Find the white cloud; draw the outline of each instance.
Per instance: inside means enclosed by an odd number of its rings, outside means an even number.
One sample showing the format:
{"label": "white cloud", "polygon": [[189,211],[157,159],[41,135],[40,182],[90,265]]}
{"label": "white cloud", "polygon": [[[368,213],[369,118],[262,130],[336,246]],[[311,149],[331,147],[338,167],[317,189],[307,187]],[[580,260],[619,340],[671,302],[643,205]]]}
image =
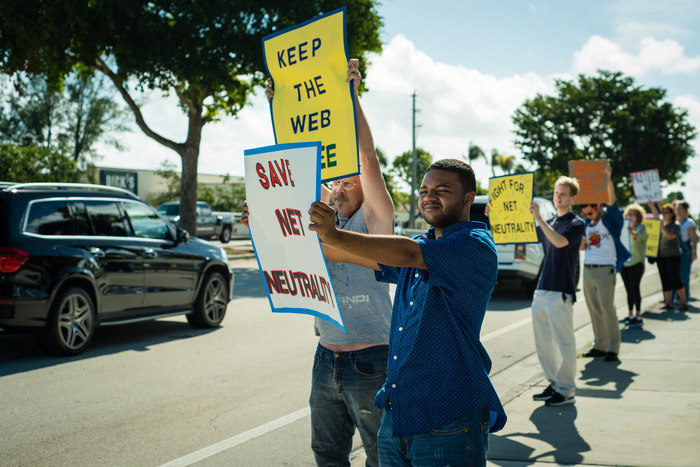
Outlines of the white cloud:
{"label": "white cloud", "polygon": [[677,73],[694,73],[700,71],[700,57],[687,57],[682,46],[678,42],[669,39],[663,40],[647,37],[640,40],[637,53],[631,53],[626,51],[616,42],[598,35],[590,37],[581,49],[575,52],[573,58],[572,71],[576,73],[593,74],[600,69],[619,71],[637,78],[652,72],[659,72],[664,74]]}
{"label": "white cloud", "polygon": [[[514,154],[511,117],[517,107],[537,93],[552,92],[552,83],[532,73],[499,78],[460,66],[437,62],[417,49],[412,42],[402,35],[397,35],[385,46],[381,55],[373,56],[366,85],[371,89],[361,101],[372,127],[376,144],[391,158],[411,149],[411,94],[415,91],[417,95],[417,145],[424,148],[436,158],[454,157],[465,154],[469,143],[477,144],[487,152],[494,148]],[[483,180],[490,174],[484,170],[476,170]]]}

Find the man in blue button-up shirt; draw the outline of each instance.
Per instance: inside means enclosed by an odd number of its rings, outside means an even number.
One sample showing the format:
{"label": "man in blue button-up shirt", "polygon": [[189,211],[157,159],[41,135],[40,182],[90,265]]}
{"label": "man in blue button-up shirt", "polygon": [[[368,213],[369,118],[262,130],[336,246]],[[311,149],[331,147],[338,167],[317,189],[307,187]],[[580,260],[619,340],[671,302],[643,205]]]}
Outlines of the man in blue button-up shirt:
{"label": "man in blue button-up shirt", "polygon": [[391,324],[387,381],[375,399],[375,405],[387,408],[378,437],[380,465],[443,465],[485,465],[489,432],[500,430],[505,425],[505,413],[488,376],[492,362],[478,339],[487,304],[496,281],[497,257],[495,246],[483,223],[470,221],[470,207],[474,200],[476,187],[475,176],[470,166],[458,160],[448,159],[435,162],[427,170],[420,189],[419,207],[423,217],[432,227],[427,234],[411,238],[387,235],[370,235],[338,230],[335,225],[335,211],[318,201],[310,209],[310,229],[317,232],[322,241],[347,255],[343,260],[376,269],[378,280],[397,283]]}

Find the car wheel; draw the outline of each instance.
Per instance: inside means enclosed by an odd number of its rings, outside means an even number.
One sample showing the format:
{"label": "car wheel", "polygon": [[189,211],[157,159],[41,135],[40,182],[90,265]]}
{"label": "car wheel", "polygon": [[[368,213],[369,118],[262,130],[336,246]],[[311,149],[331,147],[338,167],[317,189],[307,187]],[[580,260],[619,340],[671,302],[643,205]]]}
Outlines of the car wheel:
{"label": "car wheel", "polygon": [[92,298],[83,288],[74,287],[66,290],[58,297],[53,307],[46,325],[41,336],[40,342],[45,350],[51,353],[61,355],[77,355],[85,349],[94,336],[96,324],[95,309]]}
{"label": "car wheel", "polygon": [[231,237],[231,227],[224,227],[222,233],[221,233],[219,238],[222,244],[223,243],[227,243],[230,241]]}
{"label": "car wheel", "polygon": [[210,328],[219,326],[225,315],[228,301],[228,286],[223,276],[217,272],[212,272],[206,276],[203,285],[195,302],[193,312],[186,315],[188,321],[193,327],[202,328]]}

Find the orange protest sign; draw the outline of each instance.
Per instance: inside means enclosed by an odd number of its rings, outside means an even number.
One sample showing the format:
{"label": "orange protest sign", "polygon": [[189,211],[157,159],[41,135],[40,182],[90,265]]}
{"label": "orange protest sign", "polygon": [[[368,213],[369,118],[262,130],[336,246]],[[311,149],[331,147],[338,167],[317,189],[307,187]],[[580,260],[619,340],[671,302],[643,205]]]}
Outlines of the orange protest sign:
{"label": "orange protest sign", "polygon": [[578,204],[599,203],[603,204],[607,202],[607,176],[604,171],[609,161],[602,159],[594,159],[590,160],[579,160],[569,161],[569,176],[577,179],[579,183],[579,193],[576,198]]}

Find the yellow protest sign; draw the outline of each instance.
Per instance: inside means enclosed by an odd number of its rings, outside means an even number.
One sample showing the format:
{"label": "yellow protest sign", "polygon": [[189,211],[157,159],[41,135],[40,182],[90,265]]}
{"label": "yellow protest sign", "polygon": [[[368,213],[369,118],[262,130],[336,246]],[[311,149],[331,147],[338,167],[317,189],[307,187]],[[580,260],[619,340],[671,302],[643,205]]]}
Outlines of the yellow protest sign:
{"label": "yellow protest sign", "polygon": [[271,110],[276,144],[322,141],[321,180],[327,181],[360,173],[352,83],[346,83],[349,56],[345,32],[345,7],[263,38],[263,50],[266,67],[274,83],[275,92],[271,104]]}
{"label": "yellow protest sign", "polygon": [[646,256],[652,257],[656,257],[658,254],[659,243],[661,232],[661,222],[659,219],[649,218],[644,218],[643,223],[646,229],[648,236],[646,251]]}
{"label": "yellow protest sign", "polygon": [[603,204],[607,202],[607,176],[605,173],[605,168],[608,163],[606,159],[594,159],[592,160],[573,160],[568,162],[569,172],[569,176],[577,179],[579,183],[579,192],[576,198],[577,202],[581,204],[598,203]]}
{"label": "yellow protest sign", "polygon": [[534,180],[534,172],[516,174],[489,178],[489,219],[492,230],[494,242],[498,244],[511,243],[533,243],[538,241],[533,217],[530,211],[531,202],[533,198]]}

